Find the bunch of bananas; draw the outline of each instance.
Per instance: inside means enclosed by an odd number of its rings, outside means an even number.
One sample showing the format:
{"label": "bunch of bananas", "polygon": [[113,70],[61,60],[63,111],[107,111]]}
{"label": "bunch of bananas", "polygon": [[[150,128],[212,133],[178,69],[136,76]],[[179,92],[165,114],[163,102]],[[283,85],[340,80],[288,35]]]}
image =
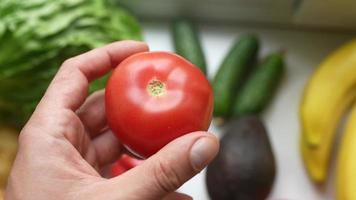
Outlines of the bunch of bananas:
{"label": "bunch of bananas", "polygon": [[353,106],[351,113],[346,123],[343,136],[337,156],[337,179],[336,184],[338,200],[351,200],[356,199],[356,191],[354,187],[356,186],[356,104],[352,105],[356,99],[356,39],[338,49],[333,53],[323,62],[312,76],[305,89],[300,112],[302,129],[301,146],[301,151],[304,162],[308,172],[312,180],[318,183],[322,183],[326,180],[329,163],[336,135],[337,129],[342,118],[350,107]]}

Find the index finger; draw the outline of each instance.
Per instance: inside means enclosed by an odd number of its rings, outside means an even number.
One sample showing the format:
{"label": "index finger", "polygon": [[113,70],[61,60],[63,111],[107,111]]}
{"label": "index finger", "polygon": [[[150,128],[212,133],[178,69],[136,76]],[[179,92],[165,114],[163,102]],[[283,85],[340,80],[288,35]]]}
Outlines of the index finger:
{"label": "index finger", "polygon": [[109,71],[123,60],[133,54],[141,52],[148,51],[148,47],[144,42],[128,41],[119,41],[90,51],[75,57],[69,59],[64,62],[48,88],[43,98],[40,103],[40,106],[44,106],[54,108],[66,108],[75,111],[83,104],[87,96],[90,81],[98,78],[109,72]]}

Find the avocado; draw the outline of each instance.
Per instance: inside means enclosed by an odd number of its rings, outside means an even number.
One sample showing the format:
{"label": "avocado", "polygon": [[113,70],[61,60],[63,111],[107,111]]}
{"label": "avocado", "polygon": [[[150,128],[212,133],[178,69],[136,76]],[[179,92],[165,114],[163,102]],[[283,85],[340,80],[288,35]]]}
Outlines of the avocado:
{"label": "avocado", "polygon": [[258,117],[254,116],[245,116],[228,124],[227,130],[221,140],[221,148],[219,153],[212,163],[207,167],[207,189],[212,200],[261,200],[267,198],[273,184],[276,172],[276,167],[275,160],[272,149],[265,127]]}

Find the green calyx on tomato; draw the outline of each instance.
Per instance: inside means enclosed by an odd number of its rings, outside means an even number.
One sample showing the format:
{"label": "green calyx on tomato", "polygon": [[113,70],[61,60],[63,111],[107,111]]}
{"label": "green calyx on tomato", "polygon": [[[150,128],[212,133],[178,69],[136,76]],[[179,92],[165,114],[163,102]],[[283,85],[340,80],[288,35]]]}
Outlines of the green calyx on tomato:
{"label": "green calyx on tomato", "polygon": [[158,80],[154,79],[150,81],[147,86],[147,90],[150,95],[154,97],[158,97],[163,96],[166,92],[166,87],[164,83]]}
{"label": "green calyx on tomato", "polygon": [[134,154],[144,158],[151,156],[171,141],[183,135],[196,131],[206,131],[210,124],[212,116],[213,106],[213,95],[211,87],[204,74],[195,66],[180,56],[171,53],[163,52],[146,52],[133,55],[123,61],[115,68],[108,81],[105,92],[105,100],[107,121],[110,128],[124,146]]}

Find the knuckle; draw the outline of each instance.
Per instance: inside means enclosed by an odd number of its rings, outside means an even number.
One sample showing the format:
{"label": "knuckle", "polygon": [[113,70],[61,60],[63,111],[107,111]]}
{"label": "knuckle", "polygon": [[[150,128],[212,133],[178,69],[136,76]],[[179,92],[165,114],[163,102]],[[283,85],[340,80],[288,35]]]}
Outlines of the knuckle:
{"label": "knuckle", "polygon": [[75,57],[72,57],[67,59],[63,62],[62,67],[72,66],[75,65],[76,60]]}
{"label": "knuckle", "polygon": [[68,137],[73,137],[77,134],[74,133],[82,132],[84,131],[84,127],[79,118],[74,112],[68,110],[64,110],[58,115],[61,116],[62,116],[54,122],[52,123],[56,123],[57,127],[59,127],[60,133],[61,134],[63,134]]}
{"label": "knuckle", "polygon": [[29,140],[30,139],[28,133],[26,131],[22,131],[22,133],[21,131],[18,137],[18,140],[19,146],[24,146]]}
{"label": "knuckle", "polygon": [[73,70],[74,70],[79,67],[80,63],[79,63],[77,58],[76,57],[72,57],[67,59],[62,63],[62,65],[60,67],[59,71],[63,76],[68,78],[72,76]]}
{"label": "knuckle", "polygon": [[179,175],[176,170],[172,167],[166,162],[162,160],[159,160],[154,170],[154,179],[155,177],[157,187],[161,190],[167,193],[174,191],[179,188],[182,184],[182,182]]}
{"label": "knuckle", "polygon": [[18,147],[24,151],[22,152],[29,152],[32,150],[30,149],[38,148],[39,146],[38,144],[42,142],[42,135],[44,134],[39,134],[39,130],[40,131],[37,127],[24,127],[24,128],[20,133],[18,137]]}

